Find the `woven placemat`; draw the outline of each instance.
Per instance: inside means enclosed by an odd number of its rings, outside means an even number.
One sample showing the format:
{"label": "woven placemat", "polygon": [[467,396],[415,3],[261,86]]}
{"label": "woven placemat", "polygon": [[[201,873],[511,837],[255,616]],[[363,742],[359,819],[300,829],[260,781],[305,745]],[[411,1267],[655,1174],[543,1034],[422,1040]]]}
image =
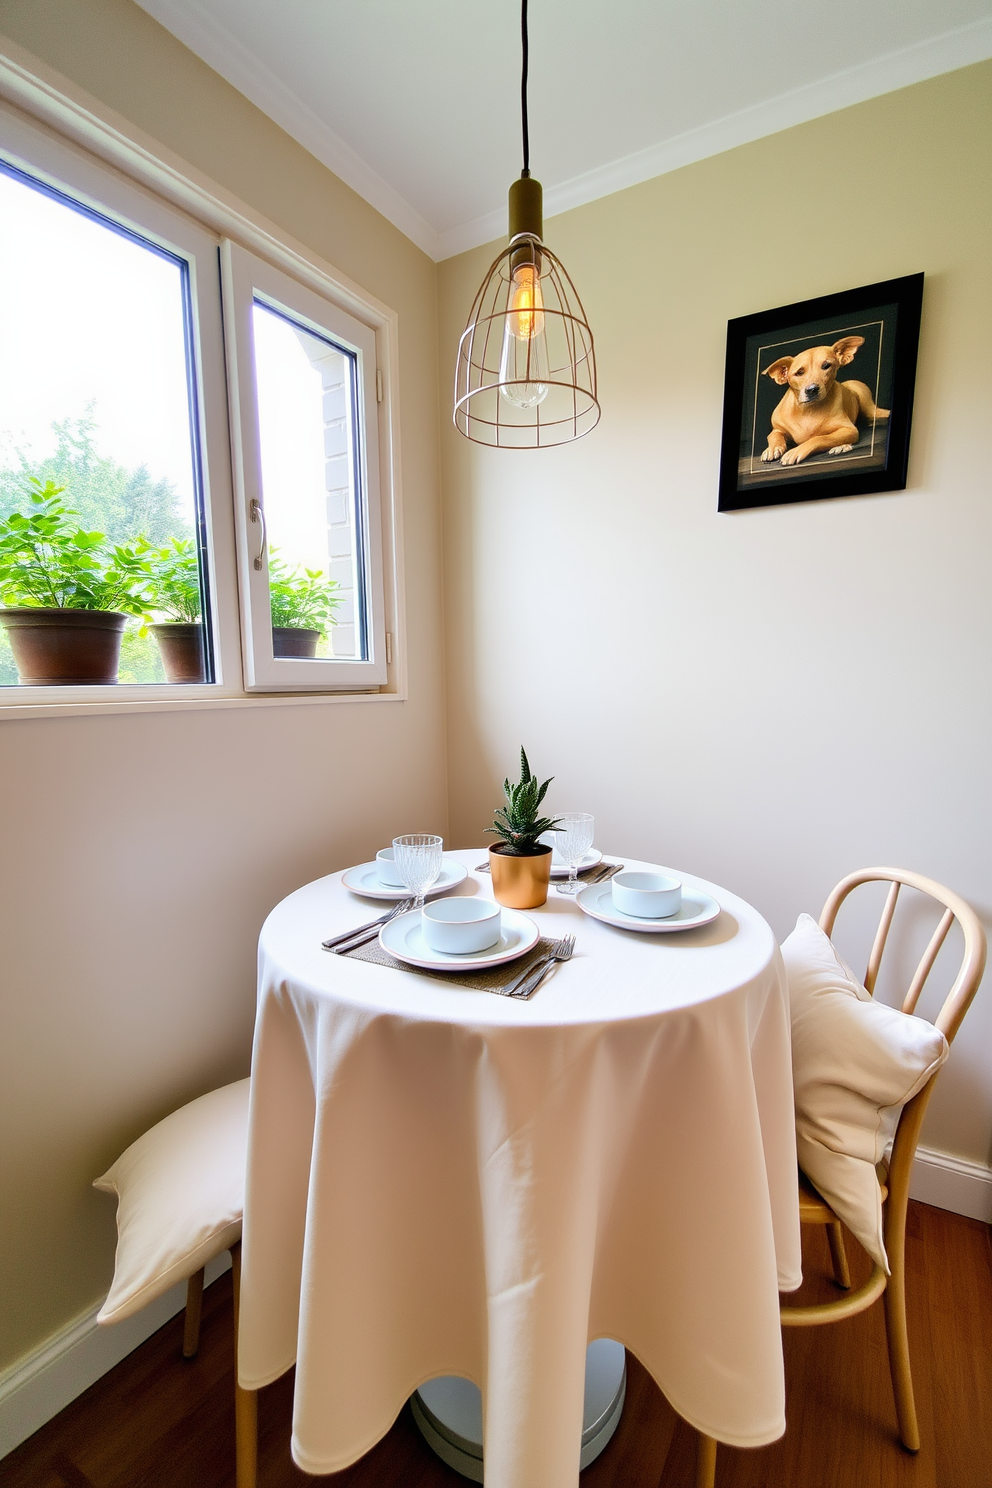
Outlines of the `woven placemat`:
{"label": "woven placemat", "polygon": [[541,938],[533,948],[511,962],[473,972],[444,972],[413,967],[384,951],[377,939],[342,954],[352,958],[470,988],[500,993],[502,988],[546,954],[558,943],[555,939]]}

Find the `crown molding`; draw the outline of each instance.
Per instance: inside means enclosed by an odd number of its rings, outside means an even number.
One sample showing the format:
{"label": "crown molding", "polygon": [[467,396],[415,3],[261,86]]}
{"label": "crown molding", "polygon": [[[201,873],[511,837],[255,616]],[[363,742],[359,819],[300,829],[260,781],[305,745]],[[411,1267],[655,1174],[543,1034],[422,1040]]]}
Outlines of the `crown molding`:
{"label": "crown molding", "polygon": [[[545,219],[703,159],[876,97],[992,57],[992,19],[973,23],[888,54],[663,141],[554,186],[544,186]],[[437,257],[441,261],[506,235],[506,210],[504,206],[440,234]]]}
{"label": "crown molding", "polygon": [[[983,19],[878,57],[662,141],[557,184],[545,185],[546,219],[698,161],[870,99],[992,57],[992,19]],[[136,0],[141,7],[220,74],[434,260],[440,261],[506,236],[506,205],[441,232],[435,229],[408,200],[372,168],[259,59],[210,14],[199,0]]]}
{"label": "crown molding", "polygon": [[429,222],[394,188],[371,167],[264,63],[196,0],[137,0],[138,5],[209,65],[434,260],[438,258],[439,235]]}

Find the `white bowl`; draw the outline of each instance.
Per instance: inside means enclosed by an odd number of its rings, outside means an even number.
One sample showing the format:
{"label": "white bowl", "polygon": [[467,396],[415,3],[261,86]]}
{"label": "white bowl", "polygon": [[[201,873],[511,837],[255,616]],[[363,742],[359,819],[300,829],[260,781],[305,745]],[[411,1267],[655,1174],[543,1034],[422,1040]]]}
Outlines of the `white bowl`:
{"label": "white bowl", "polygon": [[610,882],[614,907],[622,913],[639,918],[652,919],[666,918],[678,913],[682,902],[682,886],[680,880],[660,873],[637,871],[617,873]]}
{"label": "white bowl", "polygon": [[421,926],[423,939],[432,950],[450,954],[467,954],[481,951],[498,943],[501,931],[501,911],[498,903],[478,897],[462,897],[437,900],[425,905],[421,913]]}
{"label": "white bowl", "polygon": [[404,883],[396,868],[394,858],[394,849],[390,847],[378,851],[376,855],[376,862],[379,880],[384,885],[390,887],[403,887]]}

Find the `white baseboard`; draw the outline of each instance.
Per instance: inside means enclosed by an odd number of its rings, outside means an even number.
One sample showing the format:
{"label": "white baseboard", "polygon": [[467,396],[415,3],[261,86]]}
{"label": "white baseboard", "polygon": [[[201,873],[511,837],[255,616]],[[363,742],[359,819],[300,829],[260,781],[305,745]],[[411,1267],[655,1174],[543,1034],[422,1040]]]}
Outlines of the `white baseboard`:
{"label": "white baseboard", "polygon": [[925,1203],[992,1224],[992,1168],[920,1146],[916,1154],[910,1189],[911,1197]]}
{"label": "white baseboard", "polygon": [[[95,1322],[100,1303],[65,1326],[34,1351],[0,1373],[0,1458],[5,1456],[69,1404],[155,1332],[185,1306],[185,1284],[180,1284],[132,1317],[114,1325],[100,1326]],[[206,1266],[206,1284],[210,1283],[230,1267],[230,1255],[226,1251]]]}
{"label": "white baseboard", "polygon": [[[185,1305],[185,1286],[178,1286],[135,1316],[115,1326],[99,1327],[94,1320],[99,1307],[94,1307],[51,1337],[45,1344],[0,1374],[0,1458],[6,1455],[130,1353]],[[992,1224],[992,1168],[926,1148],[917,1149],[910,1195],[920,1201]],[[228,1252],[207,1266],[207,1284],[216,1279],[231,1264]]]}

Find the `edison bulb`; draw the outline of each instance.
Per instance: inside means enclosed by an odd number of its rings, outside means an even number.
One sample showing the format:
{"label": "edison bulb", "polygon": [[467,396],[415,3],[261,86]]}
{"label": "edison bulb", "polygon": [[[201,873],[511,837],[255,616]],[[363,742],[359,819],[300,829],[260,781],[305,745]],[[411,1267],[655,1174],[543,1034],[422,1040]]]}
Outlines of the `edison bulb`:
{"label": "edison bulb", "polygon": [[545,329],[545,321],[539,271],[534,264],[524,262],[512,270],[508,312],[506,316],[500,363],[500,393],[506,401],[522,409],[536,407],[548,394],[549,366]]}

